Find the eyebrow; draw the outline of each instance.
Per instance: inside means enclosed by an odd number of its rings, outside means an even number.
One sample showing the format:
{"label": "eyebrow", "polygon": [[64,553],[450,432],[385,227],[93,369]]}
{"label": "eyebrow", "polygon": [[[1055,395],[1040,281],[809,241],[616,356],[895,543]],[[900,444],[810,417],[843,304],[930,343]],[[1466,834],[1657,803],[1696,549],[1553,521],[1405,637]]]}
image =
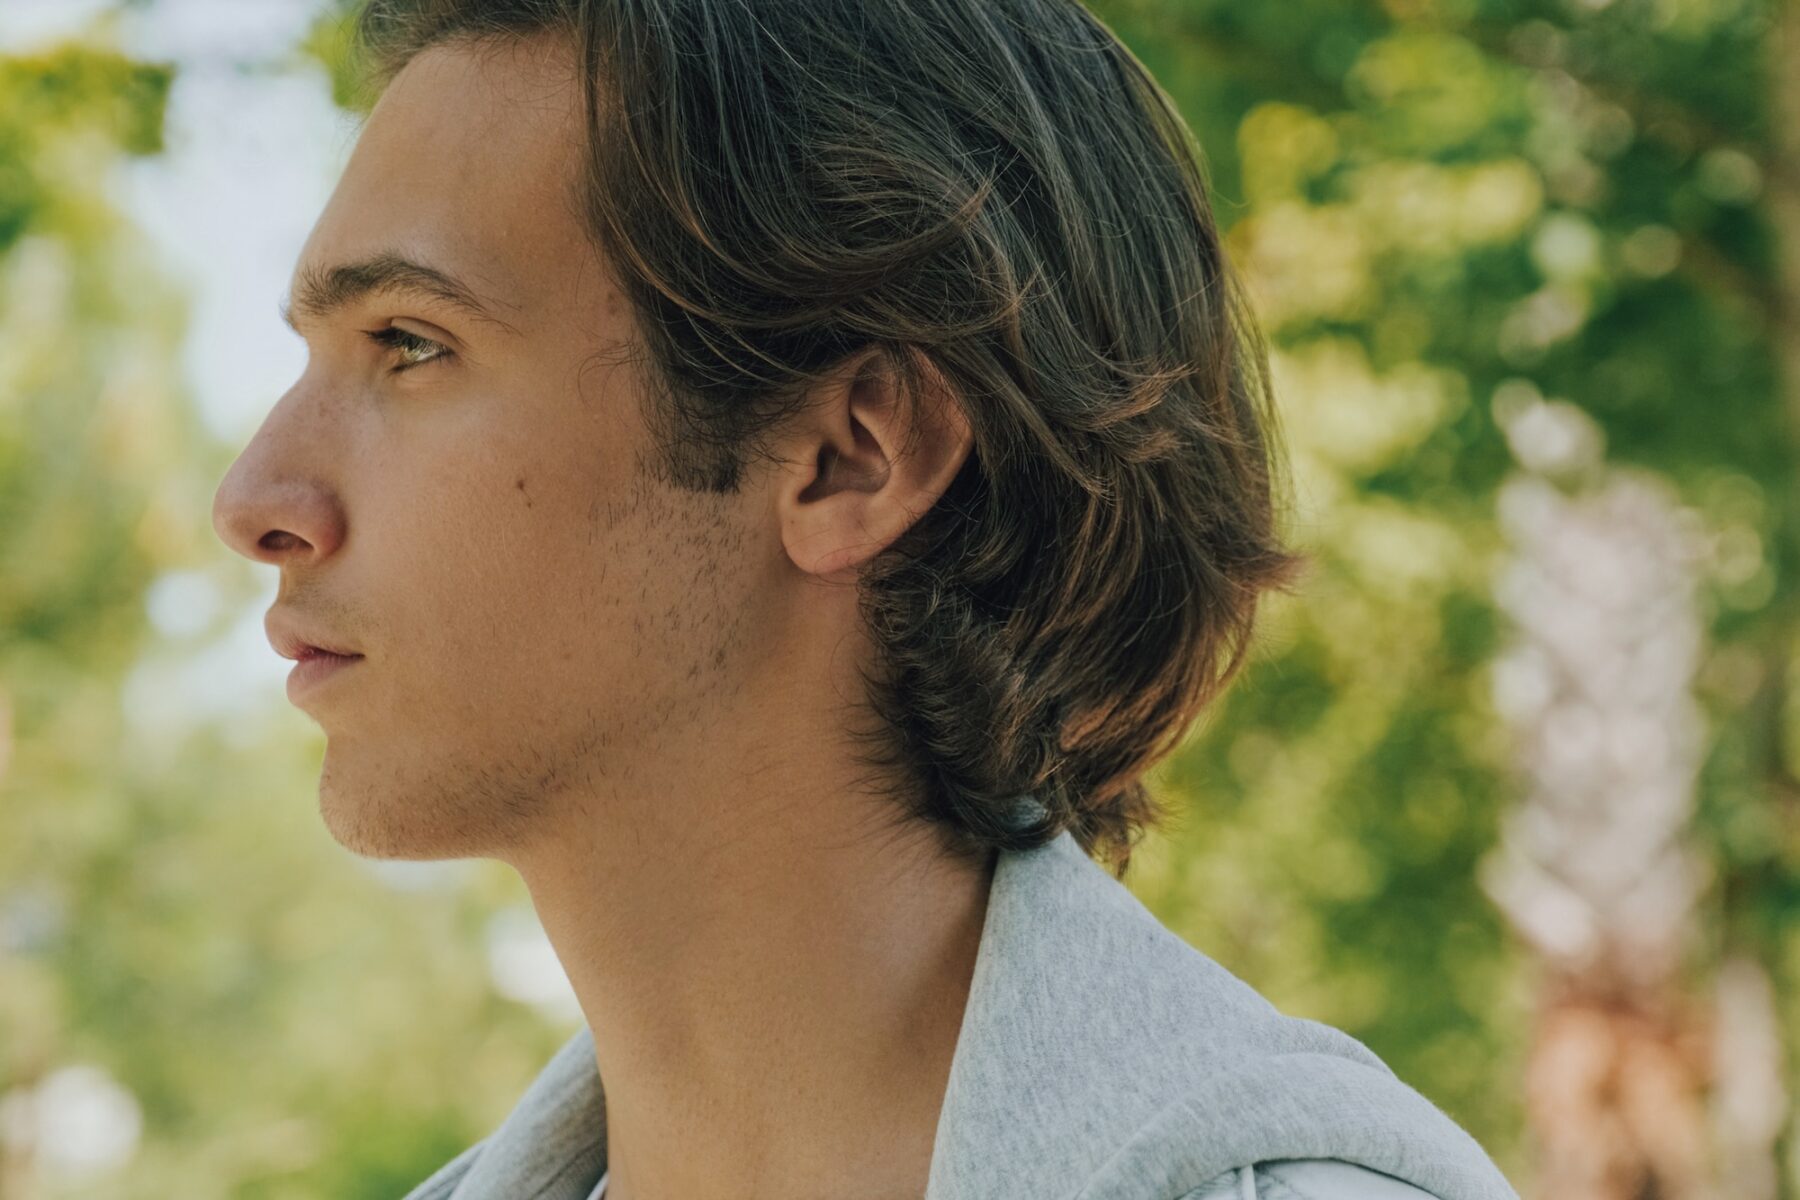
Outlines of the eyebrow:
{"label": "eyebrow", "polygon": [[519,330],[494,314],[491,302],[484,302],[471,287],[447,272],[389,251],[366,258],[325,268],[313,266],[300,270],[291,300],[284,299],[278,306],[283,322],[300,334],[299,319],[322,319],[364,297],[382,293],[410,294],[446,304],[469,316],[518,334]]}

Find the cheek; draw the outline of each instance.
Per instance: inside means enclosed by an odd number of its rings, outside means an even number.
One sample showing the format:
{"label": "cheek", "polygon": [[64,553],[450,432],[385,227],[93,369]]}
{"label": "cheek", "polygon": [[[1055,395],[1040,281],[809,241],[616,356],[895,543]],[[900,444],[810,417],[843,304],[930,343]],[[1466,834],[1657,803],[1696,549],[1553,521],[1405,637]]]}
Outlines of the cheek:
{"label": "cheek", "polygon": [[358,573],[366,576],[392,619],[395,634],[426,656],[480,655],[481,647],[505,643],[519,633],[520,618],[530,619],[545,588],[557,585],[573,555],[561,527],[568,522],[567,503],[554,504],[543,494],[542,473],[513,466],[516,456],[485,449],[469,454],[469,445],[483,446],[479,439],[448,445],[418,446],[413,470],[393,458],[373,462],[374,486],[364,491],[352,531],[360,527],[365,545],[357,552]]}
{"label": "cheek", "polygon": [[598,476],[540,463],[531,467],[514,467],[467,480],[453,524],[439,544],[437,603],[462,652],[473,655],[482,670],[517,676],[530,688],[553,679],[562,685],[599,665],[624,668],[653,629],[667,600],[665,556],[658,553],[654,531],[644,527],[642,507],[627,493],[597,485]]}
{"label": "cheek", "polygon": [[595,369],[579,393],[554,371],[530,382],[522,375],[508,395],[459,404],[429,429],[414,429],[413,445],[432,444],[417,459],[428,466],[405,479],[393,471],[383,546],[372,556],[377,573],[394,564],[400,620],[413,623],[405,640],[419,646],[423,678],[526,705],[582,688],[589,695],[643,695],[693,668],[705,669],[737,606],[724,593],[746,581],[732,561],[742,542],[724,535],[737,510],[728,499],[671,493],[639,471],[634,456],[645,436],[619,376]]}

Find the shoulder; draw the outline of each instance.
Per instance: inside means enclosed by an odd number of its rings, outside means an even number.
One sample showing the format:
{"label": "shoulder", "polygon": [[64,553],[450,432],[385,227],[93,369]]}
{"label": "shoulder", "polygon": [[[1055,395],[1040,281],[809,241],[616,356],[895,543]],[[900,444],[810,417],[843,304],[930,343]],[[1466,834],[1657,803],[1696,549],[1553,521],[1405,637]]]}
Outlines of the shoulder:
{"label": "shoulder", "polygon": [[1393,1176],[1345,1160],[1324,1158],[1272,1159],[1224,1172],[1177,1200],[1437,1200],[1432,1194]]}

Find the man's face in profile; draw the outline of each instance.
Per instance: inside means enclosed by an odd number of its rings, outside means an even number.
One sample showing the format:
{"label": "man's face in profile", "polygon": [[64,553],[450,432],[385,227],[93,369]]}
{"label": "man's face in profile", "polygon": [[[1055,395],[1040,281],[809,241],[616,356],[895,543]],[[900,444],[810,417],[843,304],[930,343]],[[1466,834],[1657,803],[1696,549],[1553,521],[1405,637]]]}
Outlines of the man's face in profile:
{"label": "man's face in profile", "polygon": [[303,247],[294,273],[291,317],[306,339],[310,360],[218,488],[214,524],[237,551],[280,567],[280,593],[269,624],[363,656],[295,696],[328,734],[320,803],[332,834],[357,853],[391,857],[506,856],[528,839],[556,836],[559,794],[589,796],[707,718],[710,699],[731,694],[758,666],[740,648],[758,578],[781,562],[779,544],[742,518],[758,501],[676,493],[641,470],[650,450],[637,371],[618,352],[636,342],[631,316],[579,221],[573,198],[585,137],[572,55],[542,40],[515,46],[434,46],[405,66],[373,111],[338,186]]}

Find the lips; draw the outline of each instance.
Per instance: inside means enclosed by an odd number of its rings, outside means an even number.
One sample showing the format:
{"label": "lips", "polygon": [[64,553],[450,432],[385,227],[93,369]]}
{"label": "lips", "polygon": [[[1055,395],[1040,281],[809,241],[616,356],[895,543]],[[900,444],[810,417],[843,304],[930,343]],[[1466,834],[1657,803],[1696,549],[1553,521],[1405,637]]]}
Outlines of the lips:
{"label": "lips", "polygon": [[325,687],[328,680],[340,678],[350,673],[350,668],[363,658],[360,654],[344,655],[326,652],[315,646],[302,644],[298,660],[288,674],[287,689],[289,699],[297,704],[313,695],[315,689]]}
{"label": "lips", "polygon": [[297,661],[318,657],[359,658],[364,656],[325,630],[305,627],[288,612],[271,610],[265,618],[265,630],[272,646],[282,657]]}
{"label": "lips", "polygon": [[347,659],[363,657],[359,654],[344,654],[309,645],[301,645],[296,656],[296,661],[306,661],[313,658],[339,658]]}

